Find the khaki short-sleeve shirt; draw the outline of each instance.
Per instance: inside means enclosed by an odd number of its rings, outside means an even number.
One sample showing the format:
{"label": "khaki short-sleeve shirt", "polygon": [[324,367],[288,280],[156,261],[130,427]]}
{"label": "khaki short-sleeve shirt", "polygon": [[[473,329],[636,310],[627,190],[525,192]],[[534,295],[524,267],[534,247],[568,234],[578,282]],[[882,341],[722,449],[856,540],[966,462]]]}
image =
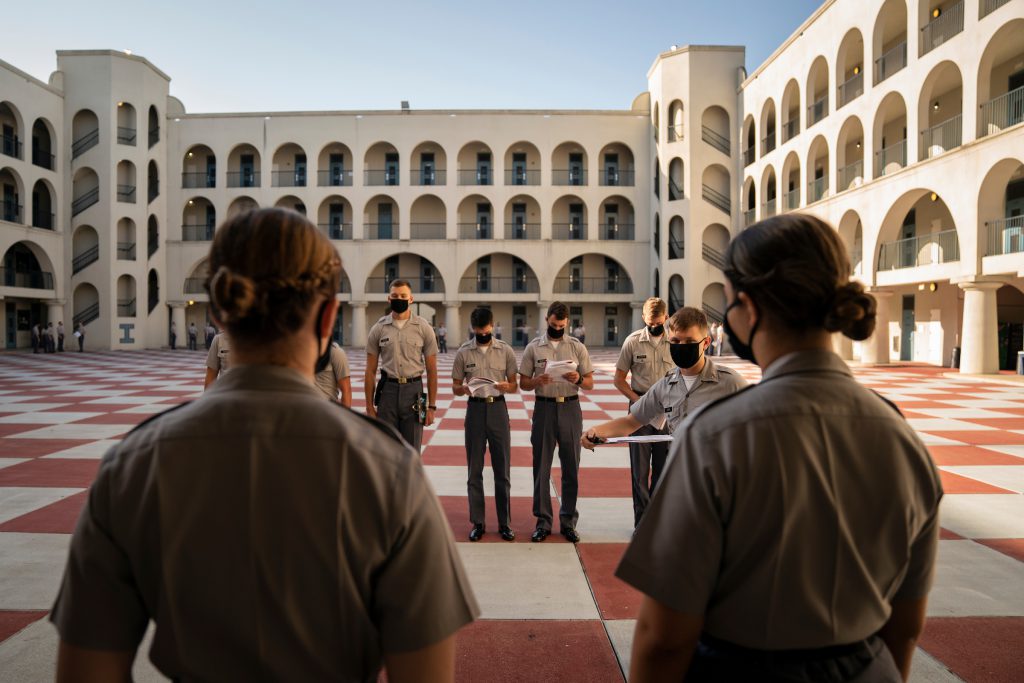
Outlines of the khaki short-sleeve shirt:
{"label": "khaki short-sleeve shirt", "polygon": [[683,613],[704,616],[704,630],[711,636],[749,648],[765,650],[819,648],[856,642],[878,632],[889,618],[893,600],[923,598],[930,589],[938,541],[938,505],[943,492],[938,473],[922,441],[893,406],[857,382],[844,362],[830,351],[793,352],[773,362],[758,385],[708,405],[692,415],[678,428],[658,489],[616,573],[622,579],[663,604]]}
{"label": "khaki short-sleeve shirt", "polygon": [[404,326],[400,328],[395,324],[392,315],[388,314],[379,319],[371,329],[368,335],[366,350],[369,355],[378,356],[380,368],[392,377],[410,378],[419,377],[425,372],[425,358],[438,355],[438,347],[433,329],[425,319],[416,315],[411,315]]}
{"label": "khaki short-sleeve shirt", "polygon": [[630,375],[630,386],[637,393],[646,392],[659,380],[675,369],[675,365],[671,358],[667,334],[663,333],[660,341],[655,341],[651,336],[649,330],[645,327],[631,333],[624,342],[615,368]]}
{"label": "khaki short-sleeve shirt", "polygon": [[670,433],[675,431],[683,419],[700,407],[713,401],[730,395],[747,386],[746,380],[731,368],[717,365],[709,358],[705,356],[705,365],[692,388],[688,389],[679,367],[675,369],[656,383],[630,407],[630,414],[644,425],[664,417],[666,427]]}
{"label": "khaki short-sleeve shirt", "polygon": [[[585,345],[573,336],[565,335],[557,345],[552,344],[549,337],[545,334],[530,342],[525,349],[518,371],[521,375],[532,378],[544,374],[548,363],[553,361],[571,360],[577,363],[576,371],[582,376],[592,373],[593,369],[588,351]],[[537,396],[552,397],[578,396],[580,386],[570,383],[560,381],[537,387],[535,391]]]}
{"label": "khaki short-sleeve shirt", "polygon": [[307,378],[288,368],[269,366],[236,366],[197,400],[144,422],[105,455],[72,539],[67,568],[51,617],[65,642],[87,649],[135,651],[151,618],[157,624],[150,658],[166,677],[185,680],[376,680],[384,654],[417,650],[447,638],[480,613],[445,517],[417,455],[391,428],[324,399]]}
{"label": "khaki short-sleeve shirt", "polygon": [[498,382],[506,382],[509,376],[515,376],[517,369],[517,363],[514,351],[511,346],[501,340],[493,339],[488,347],[483,349],[478,346],[475,340],[468,341],[460,346],[453,361],[452,377],[456,380],[470,379],[476,377],[480,377]]}
{"label": "khaki short-sleeve shirt", "polygon": [[230,343],[226,333],[221,333],[214,336],[208,352],[207,367],[218,372],[220,374],[227,372],[230,368]]}
{"label": "khaki short-sleeve shirt", "polygon": [[332,342],[330,353],[330,362],[326,368],[315,376],[315,382],[318,389],[330,399],[337,399],[339,391],[338,385],[339,381],[350,376],[347,354],[340,346]]}

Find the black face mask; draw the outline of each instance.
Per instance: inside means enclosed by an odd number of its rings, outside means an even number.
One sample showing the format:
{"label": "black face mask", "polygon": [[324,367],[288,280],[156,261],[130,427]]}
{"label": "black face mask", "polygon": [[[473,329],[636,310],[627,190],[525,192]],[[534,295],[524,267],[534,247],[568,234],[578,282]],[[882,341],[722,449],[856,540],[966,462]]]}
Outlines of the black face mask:
{"label": "black face mask", "polygon": [[728,318],[728,314],[731,309],[739,305],[738,299],[736,299],[728,305],[723,316],[723,328],[728,338],[730,346],[739,358],[757,364],[752,346],[753,339],[760,321],[756,322],[751,329],[749,340],[745,343],[739,340],[729,323]]}
{"label": "black face mask", "polygon": [[556,329],[549,325],[548,328],[547,333],[549,337],[554,339],[558,339],[563,337],[565,333],[565,328],[560,329]]}
{"label": "black face mask", "polygon": [[476,342],[480,345],[486,345],[490,343],[493,337],[492,333],[483,334],[477,333],[475,335]]}
{"label": "black face mask", "polygon": [[[318,374],[326,369],[330,363],[331,343],[329,339],[324,351],[317,359],[314,370],[314,374]],[[323,339],[320,335],[320,326],[324,312],[327,306],[328,302],[325,301],[319,309],[314,324],[314,334],[317,341],[317,348],[319,349]]]}
{"label": "black face mask", "polygon": [[663,335],[664,331],[664,324],[661,324],[653,326],[648,325],[647,329],[650,335],[654,337],[659,337]]}
{"label": "black face mask", "polygon": [[401,314],[405,313],[409,308],[410,302],[406,299],[393,299],[395,298],[389,300],[389,305],[391,310],[396,313]]}
{"label": "black face mask", "polygon": [[702,354],[703,341],[699,342],[683,343],[672,343],[669,347],[670,353],[673,361],[680,369],[688,369],[694,366],[700,361]]}

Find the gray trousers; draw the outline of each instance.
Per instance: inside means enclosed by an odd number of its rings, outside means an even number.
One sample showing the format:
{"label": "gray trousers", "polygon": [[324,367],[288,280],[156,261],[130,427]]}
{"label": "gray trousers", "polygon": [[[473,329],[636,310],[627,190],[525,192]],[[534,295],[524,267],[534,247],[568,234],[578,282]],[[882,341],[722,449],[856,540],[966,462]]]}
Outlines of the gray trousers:
{"label": "gray trousers", "polygon": [[559,513],[561,529],[574,529],[579,516],[576,507],[578,491],[578,473],[580,458],[582,430],[582,414],[579,401],[557,403],[537,400],[534,407],[531,435],[534,487],[533,513],[537,520],[537,528],[551,531],[553,518],[550,494],[550,473],[554,451],[557,444],[561,471],[561,504]]}
{"label": "gray trousers", "polygon": [[468,402],[465,423],[465,442],[467,454],[468,474],[467,484],[470,521],[473,525],[485,525],[485,501],[483,479],[486,446],[490,450],[495,488],[495,501],[499,527],[510,527],[510,462],[511,450],[510,425],[507,406],[503,400],[491,403],[479,402]]}
{"label": "gray trousers", "polygon": [[[668,455],[668,442],[662,443],[633,443],[629,444],[634,516],[634,526],[638,525],[647,506],[664,468]],[[661,434],[664,430],[658,430],[650,425],[645,425],[631,435],[636,436],[641,436]]]}
{"label": "gray trousers", "polygon": [[422,381],[403,384],[388,381],[383,385],[380,401],[377,407],[377,418],[394,427],[398,430],[405,441],[418,451],[421,449],[423,426],[419,423],[416,408],[416,403],[424,389]]}

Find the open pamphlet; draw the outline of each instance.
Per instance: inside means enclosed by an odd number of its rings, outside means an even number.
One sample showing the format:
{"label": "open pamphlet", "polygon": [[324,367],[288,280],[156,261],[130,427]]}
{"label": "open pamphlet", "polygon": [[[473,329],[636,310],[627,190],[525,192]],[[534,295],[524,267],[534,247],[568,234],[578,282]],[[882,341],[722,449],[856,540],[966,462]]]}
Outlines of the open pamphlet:
{"label": "open pamphlet", "polygon": [[495,397],[500,396],[501,392],[496,386],[497,383],[493,380],[481,377],[474,377],[466,382],[466,387],[470,390],[470,395],[478,398]]}
{"label": "open pamphlet", "polygon": [[672,435],[666,434],[658,434],[656,435],[626,436],[622,437],[611,437],[595,442],[595,445],[612,445],[634,443],[648,443],[671,442],[673,439]]}
{"label": "open pamphlet", "polygon": [[553,381],[557,382],[572,383],[564,376],[577,370],[577,362],[570,360],[563,361],[551,361],[546,364],[545,369],[545,374],[549,375]]}

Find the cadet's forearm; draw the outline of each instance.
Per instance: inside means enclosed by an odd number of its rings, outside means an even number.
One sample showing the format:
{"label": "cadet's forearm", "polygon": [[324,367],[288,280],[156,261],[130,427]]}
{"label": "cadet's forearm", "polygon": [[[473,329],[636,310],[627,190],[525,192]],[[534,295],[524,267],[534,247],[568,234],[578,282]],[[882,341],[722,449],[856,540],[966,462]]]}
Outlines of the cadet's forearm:
{"label": "cadet's forearm", "polygon": [[627,415],[598,425],[593,428],[595,435],[602,438],[621,437],[630,435],[643,425],[631,415]]}
{"label": "cadet's forearm", "polygon": [[626,397],[629,401],[637,401],[638,395],[632,389],[627,381],[626,374],[617,369],[613,382],[616,389]]}
{"label": "cadet's forearm", "polygon": [[593,373],[590,373],[584,376],[580,385],[581,389],[586,390],[592,390],[594,386],[594,378]]}
{"label": "cadet's forearm", "polygon": [[912,657],[916,647],[917,640],[924,627],[927,599],[922,599],[893,602],[891,616],[879,633],[891,653],[904,681],[908,680],[910,672]]}
{"label": "cadet's forearm", "polygon": [[523,391],[531,391],[535,389],[537,385],[535,381],[531,378],[524,375],[520,374],[520,386]]}

